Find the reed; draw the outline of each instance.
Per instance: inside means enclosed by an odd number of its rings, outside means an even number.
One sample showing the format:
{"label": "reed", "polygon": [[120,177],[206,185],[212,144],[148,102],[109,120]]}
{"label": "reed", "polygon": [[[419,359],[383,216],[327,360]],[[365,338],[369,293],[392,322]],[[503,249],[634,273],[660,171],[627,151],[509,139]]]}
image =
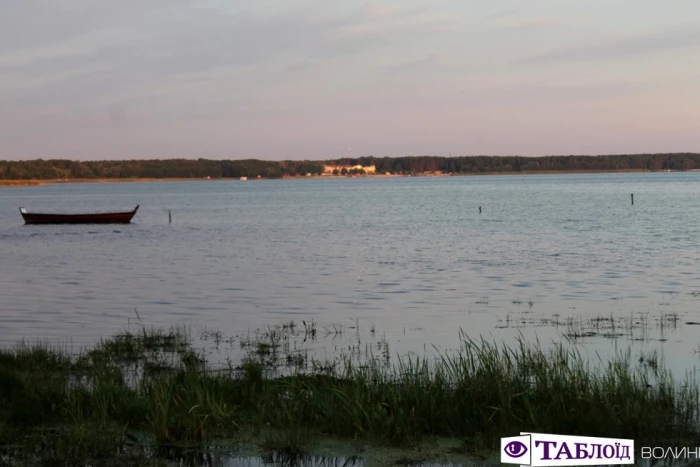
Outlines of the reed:
{"label": "reed", "polygon": [[[436,360],[412,356],[388,361],[388,346],[361,359],[355,353],[332,362],[313,361],[310,365],[292,365],[292,373],[278,376],[269,371],[271,354],[279,352],[286,338],[275,329],[248,339],[249,357],[227,371],[212,368],[203,354],[194,349],[187,329],[175,328],[165,331],[141,327],[140,331],[122,333],[76,355],[44,345],[25,345],[0,351],[0,454],[31,462],[56,455],[70,463],[120,458],[147,459],[178,448],[203,450],[224,440],[233,443],[262,436],[260,450],[302,455],[314,437],[336,437],[389,446],[411,447],[436,437],[460,438],[464,450],[497,450],[500,437],[516,435],[521,431],[623,438],[680,446],[700,436],[699,386],[691,374],[682,385],[675,381],[655,356],[644,356],[639,362],[622,352],[612,362],[588,362],[575,350],[559,344],[546,351],[536,342],[521,340],[513,347],[461,335],[462,347],[454,353],[442,352]],[[274,429],[275,436],[264,435]]]}

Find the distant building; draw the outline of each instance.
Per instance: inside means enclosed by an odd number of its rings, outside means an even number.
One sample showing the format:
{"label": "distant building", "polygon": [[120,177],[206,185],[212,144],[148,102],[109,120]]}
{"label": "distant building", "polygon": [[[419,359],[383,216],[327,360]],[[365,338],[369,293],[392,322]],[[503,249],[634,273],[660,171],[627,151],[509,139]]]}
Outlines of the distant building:
{"label": "distant building", "polygon": [[357,165],[353,166],[347,165],[324,165],[324,174],[332,174],[336,169],[340,173],[344,168],[348,173],[354,169],[362,170],[366,173],[376,173],[376,165],[367,166]]}

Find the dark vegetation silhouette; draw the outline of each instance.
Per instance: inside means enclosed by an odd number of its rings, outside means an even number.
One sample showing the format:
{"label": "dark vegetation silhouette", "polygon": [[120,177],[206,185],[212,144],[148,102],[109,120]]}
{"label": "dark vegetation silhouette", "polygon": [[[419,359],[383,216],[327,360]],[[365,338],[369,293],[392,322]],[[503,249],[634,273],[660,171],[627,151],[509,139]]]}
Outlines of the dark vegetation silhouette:
{"label": "dark vegetation silhouette", "polygon": [[[145,178],[258,178],[278,178],[289,176],[317,175],[323,173],[324,165],[353,166],[376,166],[376,173],[414,174],[439,172],[457,174],[570,171],[679,170],[700,169],[700,153],[669,153],[662,154],[605,155],[597,156],[556,156],[534,157],[506,156],[476,156],[446,157],[428,156],[343,158],[320,161],[269,161],[253,159],[236,160],[181,159],[76,161],[63,159],[15,161],[0,161],[0,180],[96,179]],[[341,169],[337,175],[363,173],[359,169],[351,170]]]}

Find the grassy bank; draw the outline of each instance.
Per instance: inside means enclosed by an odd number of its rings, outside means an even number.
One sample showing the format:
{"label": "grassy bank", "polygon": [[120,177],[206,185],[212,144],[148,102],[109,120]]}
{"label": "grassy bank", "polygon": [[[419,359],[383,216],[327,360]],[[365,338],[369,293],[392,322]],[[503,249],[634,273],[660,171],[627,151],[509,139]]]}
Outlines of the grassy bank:
{"label": "grassy bank", "polygon": [[111,178],[82,178],[60,179],[26,180],[0,180],[0,185],[15,186],[32,185],[55,184],[84,183],[102,183],[155,182],[191,181],[199,181],[203,179],[199,178],[141,178],[137,177],[129,178],[120,178],[115,177]]}
{"label": "grassy bank", "polygon": [[[92,459],[101,466],[114,459],[136,461],[167,458],[217,447],[232,449],[253,445],[259,452],[296,458],[311,450],[317,439],[347,440],[359,456],[369,446],[400,447],[420,456],[434,455],[436,449],[444,456],[490,456],[499,449],[499,438],[526,431],[635,439],[640,446],[645,441],[660,445],[682,446],[699,436],[698,386],[693,382],[681,385],[657,367],[653,375],[632,368],[628,357],[594,368],[577,353],[560,346],[549,352],[524,342],[512,349],[463,337],[462,350],[433,361],[407,357],[388,367],[382,358],[358,360],[346,357],[330,362],[311,362],[309,371],[293,371],[282,376],[268,363],[278,350],[279,340],[263,338],[247,343],[248,356],[243,362],[214,369],[207,361],[206,354],[195,349],[185,329],[149,330],[142,328],[137,332],[120,334],[76,355],[43,345],[22,345],[0,352],[0,460],[73,465]],[[438,449],[437,439],[450,439],[459,441]]]}
{"label": "grassy bank", "polygon": [[43,185],[44,182],[36,180],[0,180],[0,186],[32,186]]}

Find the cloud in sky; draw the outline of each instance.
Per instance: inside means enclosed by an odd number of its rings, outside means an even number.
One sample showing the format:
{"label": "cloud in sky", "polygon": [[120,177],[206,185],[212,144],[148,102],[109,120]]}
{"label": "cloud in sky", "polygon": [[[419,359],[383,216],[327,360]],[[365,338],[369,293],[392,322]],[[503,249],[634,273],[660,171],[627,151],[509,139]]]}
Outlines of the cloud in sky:
{"label": "cloud in sky", "polygon": [[640,33],[635,35],[626,37],[610,38],[586,44],[570,46],[542,53],[526,59],[525,63],[538,64],[616,59],[636,55],[647,55],[680,49],[700,48],[700,21],[696,24],[661,31]]}
{"label": "cloud in sky", "polygon": [[[548,0],[526,6],[514,0],[487,2],[392,0],[377,2],[341,2],[265,0],[230,2],[222,0],[129,0],[101,3],[88,0],[26,0],[0,3],[0,159],[65,157],[85,159],[151,157],[265,158],[270,159],[340,157],[351,144],[355,154],[396,155],[413,154],[537,154],[616,151],[633,139],[634,131],[653,148],[700,150],[700,140],[690,123],[699,94],[696,84],[700,67],[693,58],[700,41],[700,17],[693,1],[679,0],[673,11],[656,2],[640,0],[633,12],[602,0],[591,0],[583,6]],[[585,133],[596,141],[583,144],[579,135]],[[637,142],[629,150],[640,150]]]}

